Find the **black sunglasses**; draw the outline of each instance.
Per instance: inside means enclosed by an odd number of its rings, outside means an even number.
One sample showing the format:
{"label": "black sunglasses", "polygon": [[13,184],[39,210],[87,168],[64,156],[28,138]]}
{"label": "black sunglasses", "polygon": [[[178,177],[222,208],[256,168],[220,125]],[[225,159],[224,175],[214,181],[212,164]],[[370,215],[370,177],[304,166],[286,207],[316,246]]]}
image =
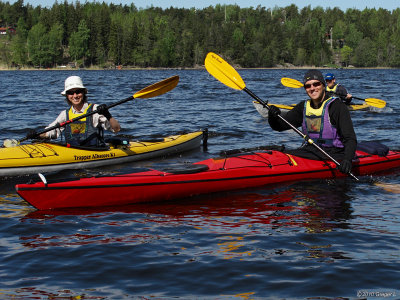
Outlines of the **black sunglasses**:
{"label": "black sunglasses", "polygon": [[76,90],[70,90],[65,93],[68,95],[74,95],[75,93],[78,94],[84,93],[84,90],[83,89],[80,89]]}
{"label": "black sunglasses", "polygon": [[305,89],[308,89],[312,87],[310,86],[317,87],[321,85],[321,82],[318,81],[316,82],[315,82],[311,84],[306,84],[304,85]]}

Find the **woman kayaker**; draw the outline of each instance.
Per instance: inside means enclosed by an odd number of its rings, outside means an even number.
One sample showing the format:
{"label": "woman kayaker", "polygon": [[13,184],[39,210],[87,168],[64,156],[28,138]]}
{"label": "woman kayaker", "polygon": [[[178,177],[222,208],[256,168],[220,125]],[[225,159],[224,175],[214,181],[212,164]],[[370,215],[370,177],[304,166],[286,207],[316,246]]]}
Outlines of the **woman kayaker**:
{"label": "woman kayaker", "polygon": [[[352,166],[352,160],[355,154],[357,141],[349,111],[346,105],[338,97],[330,97],[326,90],[326,84],[322,73],[318,70],[313,69],[306,72],[303,82],[305,90],[310,99],[300,102],[284,116],[287,121],[296,127],[302,127],[302,132],[308,136],[326,152],[340,162],[339,170],[344,173],[350,173]],[[312,159],[323,160],[327,159],[322,152],[311,145],[307,143],[298,149],[287,151],[296,155]],[[268,120],[271,128],[277,131],[283,131],[292,128],[279,118],[280,109],[274,105],[270,105]]]}
{"label": "woman kayaker", "polygon": [[[101,147],[105,145],[103,137],[103,130],[110,130],[115,133],[120,131],[120,124],[109,112],[106,105],[89,104],[87,101],[87,90],[83,84],[82,79],[78,76],[70,76],[65,81],[65,87],[61,94],[66,97],[66,100],[70,108],[62,111],[54,122],[51,123],[47,128],[57,125],[97,109],[97,113],[76,121],[57,129],[41,134],[39,138],[48,139],[53,139],[58,138],[61,134],[65,139],[66,143],[76,146],[86,146]],[[35,131],[30,131],[27,136],[28,139],[39,137]]]}
{"label": "woman kayaker", "polygon": [[331,96],[338,96],[342,101],[348,105],[349,105],[352,99],[352,96],[342,84],[336,83],[336,79],[333,73],[327,73],[325,77],[326,85],[327,83],[326,90]]}

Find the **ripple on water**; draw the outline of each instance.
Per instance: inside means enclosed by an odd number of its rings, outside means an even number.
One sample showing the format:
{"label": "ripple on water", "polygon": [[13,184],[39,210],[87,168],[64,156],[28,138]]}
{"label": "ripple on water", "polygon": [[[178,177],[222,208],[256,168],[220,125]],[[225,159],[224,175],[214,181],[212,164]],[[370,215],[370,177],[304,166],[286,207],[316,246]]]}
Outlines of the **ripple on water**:
{"label": "ripple on water", "polygon": [[[166,203],[135,205],[123,207],[37,212],[16,195],[14,188],[16,183],[29,181],[29,177],[1,180],[0,185],[0,267],[0,294],[16,298],[53,297],[120,299],[137,297],[213,299],[262,298],[357,297],[357,291],[364,289],[395,290],[399,275],[399,175],[388,174],[363,178],[359,184],[349,179],[342,180],[299,182],[183,199]],[[121,168],[152,167],[187,161],[195,161],[219,155],[220,151],[274,144],[297,148],[303,141],[295,132],[274,132],[253,107],[252,98],[245,93],[227,88],[203,70],[175,70],[95,71],[75,70],[89,88],[91,101],[108,104],[124,99],[144,87],[173,75],[181,76],[178,86],[167,94],[151,99],[138,99],[113,108],[112,113],[122,124],[122,134],[136,138],[152,137],[209,127],[208,151],[194,151],[174,157],[128,164]],[[42,128],[53,121],[65,103],[60,94],[64,80],[71,72],[32,72],[4,72],[2,84],[13,86],[18,82],[18,89],[11,93],[0,95],[0,139],[25,137],[28,128]],[[333,70],[337,77],[356,97],[384,99],[387,103],[386,109],[351,113],[358,140],[377,140],[398,149],[399,117],[398,101],[400,70],[363,70],[363,77],[358,70]],[[290,104],[305,99],[304,90],[282,87],[280,77],[301,79],[305,70],[286,70],[239,70],[247,87],[263,99],[275,103]],[[62,173],[54,176],[81,176],[110,170],[100,169]],[[47,90],[47,98],[37,91]]]}

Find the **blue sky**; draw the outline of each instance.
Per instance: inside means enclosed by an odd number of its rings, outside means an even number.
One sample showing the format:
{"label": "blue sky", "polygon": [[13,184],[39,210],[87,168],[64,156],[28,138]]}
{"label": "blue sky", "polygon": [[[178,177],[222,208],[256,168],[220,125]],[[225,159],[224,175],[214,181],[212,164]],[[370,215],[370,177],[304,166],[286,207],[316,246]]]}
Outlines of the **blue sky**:
{"label": "blue sky", "polygon": [[[272,0],[268,1],[256,0],[238,0],[234,1],[222,0],[179,0],[181,1],[166,0],[103,0],[107,3],[112,3],[116,4],[129,5],[133,2],[137,8],[145,8],[151,6],[151,5],[165,9],[171,7],[171,6],[179,8],[202,8],[219,4],[236,4],[242,7],[256,7],[259,5],[263,6],[267,8],[272,8],[276,6],[280,7],[284,7],[294,3],[300,8],[310,5],[313,8],[317,6],[320,6],[324,8],[331,7],[338,7],[343,10],[350,8],[355,8],[361,10],[365,8],[384,8],[389,10],[393,10],[400,7],[399,0],[393,0],[374,1],[364,0],[346,0],[324,1],[301,1]],[[28,3],[34,6],[42,5],[51,7],[55,0],[24,0],[25,5]],[[14,3],[14,0],[0,0],[0,1]],[[58,3],[63,3],[65,0],[58,0]],[[83,3],[88,0],[81,0],[78,2]],[[68,0],[71,4],[76,1]],[[104,1],[102,0],[96,0],[100,3]]]}

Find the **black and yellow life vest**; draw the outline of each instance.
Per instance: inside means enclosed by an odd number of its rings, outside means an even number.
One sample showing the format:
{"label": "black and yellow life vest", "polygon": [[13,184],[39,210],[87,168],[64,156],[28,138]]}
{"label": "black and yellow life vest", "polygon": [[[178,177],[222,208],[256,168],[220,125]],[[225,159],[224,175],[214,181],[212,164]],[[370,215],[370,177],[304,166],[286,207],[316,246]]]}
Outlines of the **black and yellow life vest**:
{"label": "black and yellow life vest", "polygon": [[331,88],[330,89],[327,85],[326,87],[326,91],[334,93],[336,93],[337,88],[339,85],[340,84],[336,84]]}
{"label": "black and yellow life vest", "polygon": [[[92,146],[99,147],[104,146],[103,131],[102,126],[94,127],[93,124],[93,119],[92,115],[86,117],[79,120],[73,122],[67,125],[64,131],[65,142],[73,146]],[[89,104],[87,108],[81,113],[75,114],[72,108],[66,110],[67,120],[68,121],[78,117],[84,114],[91,113],[93,110],[93,105]]]}
{"label": "black and yellow life vest", "polygon": [[328,95],[332,97],[336,95],[338,86],[339,86],[339,84],[335,84],[332,88],[329,88],[327,84],[326,86],[326,90],[328,93]]}

